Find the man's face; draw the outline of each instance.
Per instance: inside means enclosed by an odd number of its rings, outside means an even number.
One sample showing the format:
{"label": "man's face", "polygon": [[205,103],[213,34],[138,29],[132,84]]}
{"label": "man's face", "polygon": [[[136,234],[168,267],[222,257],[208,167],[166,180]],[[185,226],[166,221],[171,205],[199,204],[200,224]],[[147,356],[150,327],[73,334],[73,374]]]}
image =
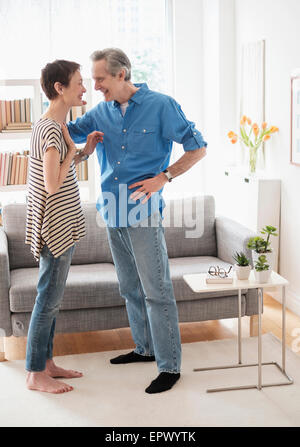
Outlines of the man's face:
{"label": "man's face", "polygon": [[106,60],[102,59],[93,63],[92,72],[92,76],[95,82],[95,90],[100,91],[104,94],[105,101],[109,101],[118,100],[120,92],[121,92],[124,85],[124,75],[121,73],[115,76],[110,75],[106,68],[107,64]]}

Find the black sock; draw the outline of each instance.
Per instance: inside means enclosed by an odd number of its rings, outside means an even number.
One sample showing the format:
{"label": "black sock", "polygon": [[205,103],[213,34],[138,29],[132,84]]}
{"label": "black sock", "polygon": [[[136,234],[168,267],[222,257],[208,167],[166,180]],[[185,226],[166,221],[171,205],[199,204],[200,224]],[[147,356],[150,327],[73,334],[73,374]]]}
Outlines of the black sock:
{"label": "black sock", "polygon": [[172,388],[173,386],[177,381],[180,377],[180,373],[173,373],[163,372],[159,374],[159,375],[156,379],[152,381],[148,388],[147,387],[145,391],[150,394],[162,392],[166,391]]}
{"label": "black sock", "polygon": [[121,364],[137,362],[146,362],[155,361],[155,357],[153,356],[145,356],[138,354],[133,351],[127,354],[124,354],[110,360],[110,363],[115,364]]}

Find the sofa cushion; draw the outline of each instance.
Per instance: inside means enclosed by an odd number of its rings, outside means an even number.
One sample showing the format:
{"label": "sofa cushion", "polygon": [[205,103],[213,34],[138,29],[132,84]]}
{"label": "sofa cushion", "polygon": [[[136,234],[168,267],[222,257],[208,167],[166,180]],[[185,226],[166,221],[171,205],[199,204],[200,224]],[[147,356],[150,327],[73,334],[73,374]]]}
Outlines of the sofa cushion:
{"label": "sofa cushion", "polygon": [[197,196],[199,197],[188,198],[166,202],[166,207],[163,214],[164,216],[163,223],[165,230],[165,235],[169,258],[196,256],[217,256],[217,250],[215,228],[215,204],[213,196]]}
{"label": "sofa cushion", "polygon": [[[61,310],[68,310],[89,308],[112,307],[125,305],[124,299],[119,295],[119,286],[114,265],[109,263],[99,263],[97,264],[71,265],[61,306]],[[184,281],[182,275],[192,273],[206,272],[209,266],[213,264],[217,264],[223,267],[228,268],[230,264],[225,263],[217,258],[211,257],[196,257],[192,258],[175,258],[170,260],[170,267],[171,277],[173,282],[175,295],[177,301],[193,300],[204,299],[210,297],[230,296],[235,293],[231,291],[198,294],[193,292]],[[36,296],[36,287],[38,279],[38,268],[26,268],[24,269],[16,269],[11,271],[11,286],[9,294],[10,304],[11,311],[16,313],[25,312],[31,312],[33,307]]]}
{"label": "sofa cushion", "polygon": [[113,263],[112,257],[107,237],[106,227],[100,215],[96,209],[95,203],[82,203],[82,206],[85,217],[86,229],[86,236],[78,241],[72,260],[72,265],[79,264],[109,263]]}
{"label": "sofa cushion", "polygon": [[[104,262],[113,262],[106,234],[106,229],[97,211],[94,203],[81,203],[85,217],[86,227],[86,236],[81,239],[76,244],[76,249],[73,256],[72,264],[82,264]],[[4,206],[3,213],[3,222],[4,228],[8,241],[10,265],[10,269],[26,267],[33,267],[38,265],[30,251],[30,246],[25,244],[26,216],[26,204],[12,204]]]}
{"label": "sofa cushion", "polygon": [[38,265],[30,251],[30,246],[25,244],[26,215],[26,204],[10,204],[3,207],[3,222],[4,230],[7,236],[9,256],[10,268],[11,269],[22,267],[33,267]]}
{"label": "sofa cushion", "polygon": [[[124,304],[124,300],[119,296],[119,287],[116,272],[113,264],[105,263],[98,263],[100,264],[71,265],[66,285],[64,296],[60,308],[63,310],[104,307],[119,306]],[[25,269],[18,269],[11,271],[11,286],[9,294],[10,300],[10,307],[12,312],[31,312],[36,296],[36,287],[38,279],[38,268],[27,268]]]}

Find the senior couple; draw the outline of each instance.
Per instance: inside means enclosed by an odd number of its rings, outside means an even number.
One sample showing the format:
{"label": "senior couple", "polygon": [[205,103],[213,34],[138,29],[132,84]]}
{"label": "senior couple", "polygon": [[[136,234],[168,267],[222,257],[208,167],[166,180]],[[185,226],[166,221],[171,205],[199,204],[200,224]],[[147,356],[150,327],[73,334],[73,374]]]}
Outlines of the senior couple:
{"label": "senior couple", "polygon": [[[96,90],[103,92],[104,100],[75,121],[65,124],[69,108],[84,104],[82,97],[85,91],[78,63],[57,59],[42,70],[41,85],[50,102],[49,108],[34,126],[31,141],[26,234],[26,243],[30,244],[32,254],[39,263],[37,294],[28,332],[26,356],[26,385],[30,389],[53,393],[64,393],[73,389],[70,385],[57,379],[83,376],[79,371],[61,369],[53,360],[53,342],[56,318],[62,298],[76,242],[85,235],[85,226],[75,169],[75,165],[88,158],[96,148],[101,174],[101,193],[96,207],[106,224],[108,238],[119,282],[120,295],[125,299],[129,322],[136,347],[132,352],[111,359],[112,365],[156,361],[159,375],[145,388],[147,393],[159,393],[171,389],[180,377],[181,359],[181,346],[177,308],[170,276],[168,258],[162,223],[163,200],[161,194],[165,184],[188,170],[206,154],[206,144],[201,134],[185,116],[178,103],[170,97],[150,90],[146,83],[136,84],[131,83],[131,62],[123,51],[114,47],[92,53],[92,74]],[[185,153],[177,162],[169,166],[173,140],[183,145]],[[106,196],[113,193],[115,206],[107,206]],[[82,151],[78,152],[74,143],[87,143]]]}

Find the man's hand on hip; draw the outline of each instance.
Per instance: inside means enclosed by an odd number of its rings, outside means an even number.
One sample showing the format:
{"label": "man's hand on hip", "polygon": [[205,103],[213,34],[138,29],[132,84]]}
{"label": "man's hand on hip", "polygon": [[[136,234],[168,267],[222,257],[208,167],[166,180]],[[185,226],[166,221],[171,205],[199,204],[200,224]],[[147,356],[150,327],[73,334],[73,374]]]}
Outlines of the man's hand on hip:
{"label": "man's hand on hip", "polygon": [[132,189],[136,187],[140,187],[131,194],[130,198],[134,200],[138,200],[144,196],[146,196],[141,203],[144,204],[149,200],[153,193],[158,191],[169,181],[164,173],[161,173],[156,176],[152,178],[143,180],[130,185],[128,189]]}

